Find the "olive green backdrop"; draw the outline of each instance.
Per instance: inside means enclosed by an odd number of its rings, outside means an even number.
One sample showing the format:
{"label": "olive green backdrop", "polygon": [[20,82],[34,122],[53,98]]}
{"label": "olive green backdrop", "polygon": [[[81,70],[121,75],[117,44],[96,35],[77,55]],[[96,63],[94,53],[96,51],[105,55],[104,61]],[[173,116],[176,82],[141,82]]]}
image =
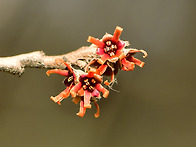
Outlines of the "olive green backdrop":
{"label": "olive green backdrop", "polygon": [[196,69],[195,65],[196,43],[196,19],[195,12],[196,1],[192,0],[125,0],[111,1],[101,0],[97,1],[87,0],[0,0],[0,56],[10,56],[42,49],[48,55],[55,55],[67,53],[85,45],[91,45],[85,41],[89,35],[101,38],[106,32],[113,33],[114,29],[118,25],[124,28],[121,39],[130,41],[132,48],[145,49],[149,54],[148,58],[142,59],[141,53],[136,56],[146,62],[143,69],[136,67],[134,71],[127,72],[121,71],[117,76],[118,84],[113,87],[121,92],[119,93],[112,91],[107,99],[101,99],[98,103],[101,109],[101,113],[99,118],[94,118],[95,108],[88,109],[83,119],[75,115],[80,107],[71,102],[71,98],[65,99],[60,107],[48,98],[52,95],[55,96],[65,88],[62,83],[63,77],[58,75],[46,76],[46,69],[26,69],[26,72],[20,77],[12,75],[8,73],[0,72],[0,147],[61,147],[65,146],[70,147],[105,147],[109,146],[116,147],[121,146],[125,147],[129,146],[134,147],[196,147],[196,96],[195,81]]}

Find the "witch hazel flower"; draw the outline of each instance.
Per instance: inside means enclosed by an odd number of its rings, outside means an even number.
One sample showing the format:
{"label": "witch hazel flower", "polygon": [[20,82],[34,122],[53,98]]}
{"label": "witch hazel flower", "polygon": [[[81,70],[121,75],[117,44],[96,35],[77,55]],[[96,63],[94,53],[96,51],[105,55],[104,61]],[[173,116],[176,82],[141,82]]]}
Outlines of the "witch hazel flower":
{"label": "witch hazel flower", "polygon": [[96,74],[107,76],[110,76],[111,78],[110,82],[109,83],[107,79],[104,83],[105,84],[108,86],[112,83],[114,82],[114,78],[116,74],[117,74],[119,69],[120,69],[119,64],[118,65],[119,59],[116,63],[116,61],[114,62],[107,60],[103,63],[101,63],[99,59],[93,59],[92,62],[91,60],[87,66],[87,70],[90,65],[91,70],[93,67],[96,72]]}
{"label": "witch hazel flower", "polygon": [[147,55],[148,55],[146,51],[142,50],[132,49],[128,51],[129,52],[125,54],[127,55],[123,54],[119,57],[121,62],[121,66],[122,70],[126,71],[130,71],[134,69],[135,68],[135,64],[136,65],[142,68],[143,67],[145,63],[138,59],[132,56],[138,52],[140,52],[144,54],[143,58],[147,57]]}
{"label": "witch hazel flower", "polygon": [[[46,73],[48,76],[53,73],[56,73],[65,76],[64,83],[67,88],[55,97],[51,96],[52,100],[60,105],[62,100],[70,95],[74,98],[72,101],[76,104],[80,104],[79,112],[76,114],[82,118],[85,114],[87,108],[91,108],[91,105],[93,102],[97,110],[94,117],[99,117],[100,111],[99,106],[96,101],[102,97],[107,98],[109,94],[109,91],[103,87],[102,82],[104,77],[104,84],[111,89],[115,80],[115,76],[119,70],[130,71],[134,69],[135,65],[142,67],[144,66],[144,62],[134,57],[136,53],[140,52],[144,54],[143,58],[147,57],[147,52],[143,50],[133,49],[125,49],[125,47],[129,45],[128,41],[124,41],[120,40],[120,36],[123,30],[121,27],[117,26],[113,34],[113,35],[107,33],[103,36],[101,40],[93,37],[89,36],[87,41],[92,43],[91,47],[93,47],[93,56],[87,55],[88,59],[84,58],[86,62],[87,66],[82,67],[78,66],[83,70],[73,68],[67,63],[61,59],[56,59],[56,63],[62,63],[68,67],[64,70],[59,69],[55,69],[49,70]],[[109,76],[111,78],[110,82],[107,80],[105,80],[105,76]],[[96,54],[94,57],[94,50],[96,50]],[[90,57],[93,59],[89,62]]]}
{"label": "witch hazel flower", "polygon": [[89,72],[81,75],[80,74],[79,81],[75,86],[74,85],[70,92],[72,97],[76,97],[77,95],[84,96],[84,104],[83,102],[84,108],[91,108],[91,98],[94,97],[99,98],[100,96],[100,92],[102,92],[104,98],[107,98],[110,92],[101,85],[102,81],[102,79],[100,75],[95,74],[95,72],[90,70]]}
{"label": "witch hazel flower", "polygon": [[[85,115],[86,109],[84,106],[84,96],[78,96],[74,97],[72,101],[76,104],[78,104],[80,101],[80,105],[79,112],[75,115],[81,116],[79,117],[83,117]],[[97,111],[94,115],[96,118],[99,117],[100,111],[99,105],[97,103],[97,99],[94,97],[92,97],[90,101],[93,102],[96,107]]]}
{"label": "witch hazel flower", "polygon": [[123,41],[119,40],[120,35],[123,30],[121,27],[117,26],[114,32],[113,36],[110,34],[108,34],[106,33],[101,40],[97,39],[93,37],[89,36],[87,41],[92,43],[96,45],[98,47],[96,53],[101,56],[101,59],[100,59],[103,63],[107,60],[115,61],[119,59],[117,58],[122,54],[122,50],[125,46],[126,43]]}
{"label": "witch hazel flower", "polygon": [[52,96],[49,98],[52,100],[56,103],[60,105],[61,105],[61,101],[65,98],[67,98],[70,94],[70,92],[71,88],[75,85],[76,77],[76,73],[75,75],[74,71],[70,65],[63,60],[59,58],[54,61],[58,64],[58,63],[62,63],[65,64],[68,70],[54,69],[50,70],[49,69],[46,73],[48,76],[53,73],[54,73],[67,77],[64,79],[64,83],[66,87],[67,88],[58,95],[54,97]]}

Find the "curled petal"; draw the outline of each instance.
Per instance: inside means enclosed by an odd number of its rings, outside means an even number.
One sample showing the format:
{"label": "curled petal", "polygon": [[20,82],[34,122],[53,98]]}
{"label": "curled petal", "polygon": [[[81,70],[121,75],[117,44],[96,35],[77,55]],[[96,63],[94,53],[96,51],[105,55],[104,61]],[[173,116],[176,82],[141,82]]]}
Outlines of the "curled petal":
{"label": "curled petal", "polygon": [[112,83],[114,82],[114,72],[112,72],[111,79],[111,81],[109,83],[107,79],[104,83],[104,84],[108,86]]}
{"label": "curled petal", "polygon": [[62,104],[60,103],[63,99],[68,97],[70,94],[69,90],[71,89],[68,87],[58,95],[55,97],[51,96],[51,98],[50,99],[54,101],[54,102],[59,104],[60,105]]}
{"label": "curled petal", "polygon": [[101,76],[97,74],[96,75],[95,73],[94,78],[97,82],[98,83],[102,83],[102,81],[103,81]]}
{"label": "curled petal", "polygon": [[84,94],[84,89],[82,88],[76,93],[80,96],[83,96]]}
{"label": "curled petal", "polygon": [[87,40],[87,41],[92,43],[96,45],[101,48],[104,48],[105,44],[106,43],[104,43],[98,39],[95,38],[91,36],[89,36]]}
{"label": "curled petal", "polygon": [[65,70],[57,69],[51,69],[53,70],[49,70],[45,73],[49,76],[51,73],[61,74],[59,75],[68,76],[69,75],[69,71]]}
{"label": "curled petal", "polygon": [[122,31],[123,31],[123,28],[122,28],[118,26],[117,26],[114,32],[112,40],[113,41],[117,42],[118,41]]}
{"label": "curled petal", "polygon": [[95,116],[96,118],[99,117],[100,111],[99,106],[94,100],[94,103],[97,109],[97,113],[96,111]]}
{"label": "curled petal", "polygon": [[90,61],[87,65],[85,70],[88,71],[89,70],[89,66],[90,66],[96,62],[98,60],[94,59]]}
{"label": "curled petal", "polygon": [[84,101],[81,101],[80,104],[80,109],[78,113],[77,114],[78,116],[83,117],[86,111],[86,108],[84,106]]}
{"label": "curled petal", "polygon": [[106,65],[102,65],[97,69],[100,75],[102,75],[106,70],[108,66]]}
{"label": "curled petal", "polygon": [[143,58],[146,58],[148,55],[146,51],[145,50],[141,50],[133,49],[131,50],[130,50],[128,54],[130,53],[134,53],[133,54],[137,52],[140,52],[144,54]]}
{"label": "curled petal", "polygon": [[134,69],[135,65],[134,66],[134,62],[130,62],[128,61],[124,58],[123,60],[122,58],[122,65],[123,65],[122,69],[126,71],[130,71]]}
{"label": "curled petal", "polygon": [[73,73],[73,70],[71,66],[69,65],[71,64],[69,64],[62,59],[61,58],[57,58],[56,60],[55,58],[55,61],[57,64],[61,62],[65,64],[67,67],[69,71]]}
{"label": "curled petal", "polygon": [[100,94],[98,90],[96,89],[94,89],[93,93],[92,91],[92,96],[95,97],[100,97]]}
{"label": "curled petal", "polygon": [[88,92],[86,89],[84,92],[84,107],[87,108],[91,108],[90,100],[91,98],[91,92]]}
{"label": "curled petal", "polygon": [[68,87],[62,92],[62,95],[65,99],[66,98],[70,95],[70,90],[71,88],[70,87],[72,86]]}
{"label": "curled petal", "polygon": [[82,83],[80,82],[76,84],[70,91],[72,97],[76,97],[76,93],[79,91],[82,86]]}
{"label": "curled petal", "polygon": [[108,97],[109,93],[110,92],[106,89],[100,84],[96,84],[96,86],[95,86],[97,90],[103,93],[103,97],[106,98]]}
{"label": "curled petal", "polygon": [[138,59],[133,57],[134,56],[130,56],[130,57],[126,59],[130,62],[132,62],[137,65],[141,67],[143,67],[145,63]]}

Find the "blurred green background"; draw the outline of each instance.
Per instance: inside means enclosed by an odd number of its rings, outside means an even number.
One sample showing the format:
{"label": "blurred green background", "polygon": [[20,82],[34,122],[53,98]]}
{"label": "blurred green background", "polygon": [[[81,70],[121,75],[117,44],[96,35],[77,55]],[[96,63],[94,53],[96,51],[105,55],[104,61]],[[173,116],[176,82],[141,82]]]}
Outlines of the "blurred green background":
{"label": "blurred green background", "polygon": [[149,55],[146,59],[142,59],[142,55],[138,53],[136,57],[142,60],[146,63],[143,69],[136,67],[134,71],[128,72],[121,71],[117,76],[118,84],[113,87],[121,92],[119,93],[112,91],[107,99],[101,99],[98,103],[101,109],[101,113],[99,118],[94,118],[95,107],[88,110],[83,118],[76,116],[79,106],[71,102],[71,98],[65,99],[60,107],[49,99],[51,95],[55,96],[66,87],[62,84],[63,77],[58,75],[46,76],[46,69],[26,69],[26,72],[20,77],[12,75],[8,73],[0,72],[0,79],[1,83],[0,88],[1,94],[0,101],[0,147],[52,147],[56,146],[79,147],[104,147],[109,146],[116,147],[121,146],[125,147],[129,146],[134,147],[196,147],[196,98],[195,81],[196,69],[195,65],[196,43],[196,12],[195,8],[196,4],[196,0],[127,0],[113,1],[101,0],[97,1],[87,0],[0,0],[0,57],[9,56],[40,50],[42,50],[48,55],[55,55],[67,53],[85,45],[91,45],[85,41],[89,35],[101,38],[106,32],[113,33],[114,29],[118,25],[124,28],[121,37],[122,40],[129,40],[132,48],[145,49]]}

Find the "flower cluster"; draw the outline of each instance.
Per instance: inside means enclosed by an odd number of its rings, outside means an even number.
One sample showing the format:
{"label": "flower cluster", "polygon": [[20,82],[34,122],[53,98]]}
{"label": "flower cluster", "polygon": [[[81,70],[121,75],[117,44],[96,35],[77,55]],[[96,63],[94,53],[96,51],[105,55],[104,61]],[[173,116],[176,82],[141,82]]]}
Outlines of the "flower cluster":
{"label": "flower cluster", "polygon": [[52,73],[54,73],[65,76],[64,83],[66,87],[66,89],[56,96],[55,97],[51,96],[51,99],[58,104],[61,105],[61,101],[65,98],[67,98],[71,93],[71,95],[73,98],[73,102],[77,104],[80,100],[80,111],[76,114],[79,116],[83,117],[86,111],[86,108],[91,108],[91,102],[94,102],[95,105],[97,109],[97,114],[96,112],[95,117],[98,117],[99,115],[99,107],[97,103],[96,102],[97,101],[96,98],[100,98],[101,97],[100,92],[103,93],[103,97],[106,98],[108,97],[109,91],[101,85],[102,81],[103,81],[101,76],[95,73],[96,72],[92,70],[87,73],[83,73],[83,72],[79,74],[76,70],[74,72],[74,69],[67,63],[63,60],[58,58],[58,59],[55,60],[57,64],[58,63],[60,62],[65,64],[67,68],[67,70],[55,69],[49,70],[45,73],[49,76]]}
{"label": "flower cluster", "polygon": [[[70,95],[73,97],[73,102],[77,104],[80,102],[80,108],[77,114],[78,116],[83,117],[85,113],[87,108],[91,108],[91,101],[96,105],[97,111],[94,117],[98,117],[100,112],[99,107],[96,100],[101,98],[101,91],[103,97],[107,99],[109,92],[105,87],[110,86],[110,84],[114,82],[115,76],[119,70],[130,71],[134,69],[135,65],[142,67],[144,66],[144,62],[132,56],[138,52],[144,53],[144,58],[148,55],[144,50],[130,49],[126,49],[124,48],[130,44],[126,41],[120,40],[120,36],[123,30],[122,28],[117,26],[115,30],[113,35],[106,33],[101,40],[93,37],[89,36],[87,41],[95,45],[96,50],[96,54],[100,56],[100,58],[97,58],[90,61],[84,71],[78,72],[62,59],[56,59],[56,63],[63,63],[67,68],[66,70],[56,69],[48,70],[45,74],[49,75],[52,73],[56,73],[65,76],[64,82],[66,89],[56,96],[51,98],[52,100],[60,105],[62,100]],[[107,76],[111,77],[111,81],[109,83],[107,79],[104,83],[105,86],[103,84],[103,76]]]}

